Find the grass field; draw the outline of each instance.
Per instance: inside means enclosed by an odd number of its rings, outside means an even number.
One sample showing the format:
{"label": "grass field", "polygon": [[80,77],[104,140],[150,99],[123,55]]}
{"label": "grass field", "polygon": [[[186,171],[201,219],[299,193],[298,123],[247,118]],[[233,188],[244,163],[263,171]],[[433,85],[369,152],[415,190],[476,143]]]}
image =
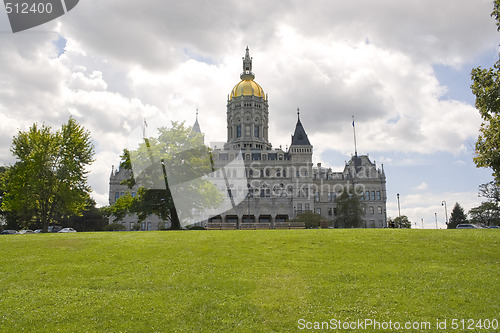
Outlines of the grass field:
{"label": "grass field", "polygon": [[[436,320],[447,320],[446,332],[462,330],[451,330],[451,320],[500,320],[500,232],[495,230],[424,230],[352,229],[345,230],[180,231],[176,232],[126,232],[59,234],[8,235],[0,236],[0,332],[267,332],[300,331],[299,323],[329,322],[333,319],[348,322],[370,319],[380,322],[431,322],[431,331],[437,331]],[[365,332],[374,331],[373,327],[364,327]]]}

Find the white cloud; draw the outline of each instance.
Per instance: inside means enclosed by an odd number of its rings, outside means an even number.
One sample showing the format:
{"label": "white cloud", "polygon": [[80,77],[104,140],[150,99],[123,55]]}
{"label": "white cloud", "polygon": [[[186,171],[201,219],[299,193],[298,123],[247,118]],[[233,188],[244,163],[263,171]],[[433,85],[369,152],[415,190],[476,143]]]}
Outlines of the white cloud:
{"label": "white cloud", "polygon": [[414,188],[417,190],[426,190],[428,188],[428,184],[425,182],[422,183]]}
{"label": "white cloud", "polygon": [[[391,156],[385,163],[405,164],[393,156],[394,152],[427,154],[442,151],[459,154],[464,151],[467,139],[476,135],[480,120],[472,105],[442,98],[447,89],[437,80],[433,67],[436,63],[459,67],[498,45],[494,21],[488,18],[493,5],[490,0],[443,0],[437,7],[435,1],[425,0],[398,1],[394,0],[336,2],[316,0],[311,3],[295,0],[283,2],[256,1],[252,6],[228,0],[213,2],[200,1],[180,2],[150,1],[146,4],[138,2],[88,0],[80,3],[71,13],[43,26],[43,32],[1,35],[0,64],[0,117],[7,120],[0,124],[0,163],[12,162],[8,144],[17,131],[27,129],[33,122],[44,122],[57,128],[71,115],[91,131],[97,150],[97,160],[91,169],[90,181],[100,205],[107,201],[107,182],[111,164],[116,164],[127,137],[132,129],[141,124],[143,116],[150,119],[162,113],[170,119],[185,120],[189,126],[194,120],[196,106],[200,111],[200,122],[208,141],[226,141],[226,97],[239,78],[244,47],[249,43],[257,81],[270,96],[270,140],[276,146],[288,146],[296,121],[296,107],[302,108],[301,119],[318,156],[332,150],[348,156],[353,150],[351,116],[355,115],[359,151]],[[61,36],[67,39],[65,54],[59,57],[54,42]],[[333,161],[328,164],[341,166],[343,161]]]}

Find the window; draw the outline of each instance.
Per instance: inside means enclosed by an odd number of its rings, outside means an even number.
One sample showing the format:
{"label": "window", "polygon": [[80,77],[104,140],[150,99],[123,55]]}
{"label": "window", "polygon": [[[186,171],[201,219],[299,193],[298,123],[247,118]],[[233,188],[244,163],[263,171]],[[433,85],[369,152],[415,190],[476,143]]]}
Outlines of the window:
{"label": "window", "polygon": [[297,205],[297,213],[300,213],[298,214],[302,213],[302,205],[303,204],[299,203]]}
{"label": "window", "polygon": [[119,192],[115,192],[115,201],[119,199],[120,197],[120,196]]}
{"label": "window", "polygon": [[365,196],[365,200],[368,200],[366,201],[370,200],[370,192],[368,191],[366,191]]}
{"label": "window", "polygon": [[132,192],[132,197],[135,197],[136,196],[136,192]]}
{"label": "window", "polygon": [[378,214],[382,214],[382,207],[380,206],[378,206]]}
{"label": "window", "polygon": [[320,193],[318,192],[317,191],[314,195],[314,200],[315,202],[319,202],[320,200]]}
{"label": "window", "polygon": [[370,213],[370,214],[374,214],[374,207],[372,206],[369,207]]}
{"label": "window", "polygon": [[309,211],[310,209],[310,204],[306,203],[304,207],[305,211]]}
{"label": "window", "polygon": [[328,216],[332,216],[333,214],[333,209],[332,208],[328,208]]}
{"label": "window", "polygon": [[236,130],[238,139],[239,138],[241,137],[241,125],[237,125]]}
{"label": "window", "polygon": [[371,191],[371,200],[374,201],[375,201],[375,191]]}
{"label": "window", "polygon": [[316,214],[321,214],[321,208],[316,208]]}
{"label": "window", "polygon": [[259,130],[259,126],[257,125],[255,125],[254,128],[254,137],[259,138],[259,134],[260,134]]}
{"label": "window", "polygon": [[281,169],[276,169],[276,177],[281,177]]}
{"label": "window", "polygon": [[377,197],[377,201],[378,199],[380,202],[381,198],[381,192],[379,191],[376,192]]}

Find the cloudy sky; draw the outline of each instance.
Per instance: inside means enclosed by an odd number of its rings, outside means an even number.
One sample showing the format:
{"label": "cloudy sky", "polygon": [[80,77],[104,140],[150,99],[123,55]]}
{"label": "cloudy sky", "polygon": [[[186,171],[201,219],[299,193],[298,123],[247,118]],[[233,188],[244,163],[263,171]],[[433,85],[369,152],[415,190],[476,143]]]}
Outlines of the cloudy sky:
{"label": "cloudy sky", "polygon": [[12,138],[19,130],[27,130],[35,121],[59,128],[71,115],[92,132],[97,158],[88,176],[98,205],[107,205],[109,175],[133,130],[141,126],[144,118],[151,119],[160,116],[193,124],[198,107],[201,127],[208,141],[225,141],[227,95],[239,79],[245,47],[250,46],[256,80],[270,97],[270,140],[275,147],[289,145],[296,120],[296,109],[300,106],[302,122],[314,147],[314,163],[321,162],[339,172],[354,151],[351,118],[356,118],[358,154],[367,154],[386,170],[388,195],[387,206],[389,216],[398,216],[396,193],[400,193],[401,211],[420,227],[436,228],[435,212],[443,229],[445,214],[441,202],[445,199],[449,214],[457,201],[467,210],[482,202],[477,195],[478,185],[492,180],[490,170],[476,169],[472,161],[474,146],[481,120],[474,106],[474,97],[470,91],[470,70],[476,66],[491,67],[498,58],[499,34],[491,17],[492,0],[371,0],[251,1],[165,1],[81,0],[77,7],[62,17],[34,29],[12,34],[4,7],[0,11],[0,166],[16,162],[9,151]]}

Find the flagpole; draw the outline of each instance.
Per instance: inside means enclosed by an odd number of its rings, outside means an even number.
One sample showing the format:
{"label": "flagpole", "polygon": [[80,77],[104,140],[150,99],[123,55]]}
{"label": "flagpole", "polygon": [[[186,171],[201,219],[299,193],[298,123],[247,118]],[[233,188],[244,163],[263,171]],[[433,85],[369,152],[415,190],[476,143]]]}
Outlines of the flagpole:
{"label": "flagpole", "polygon": [[354,116],[352,116],[353,122],[352,121],[353,128],[354,138],[355,152],[355,156],[357,156],[357,151],[356,136],[355,127]]}

